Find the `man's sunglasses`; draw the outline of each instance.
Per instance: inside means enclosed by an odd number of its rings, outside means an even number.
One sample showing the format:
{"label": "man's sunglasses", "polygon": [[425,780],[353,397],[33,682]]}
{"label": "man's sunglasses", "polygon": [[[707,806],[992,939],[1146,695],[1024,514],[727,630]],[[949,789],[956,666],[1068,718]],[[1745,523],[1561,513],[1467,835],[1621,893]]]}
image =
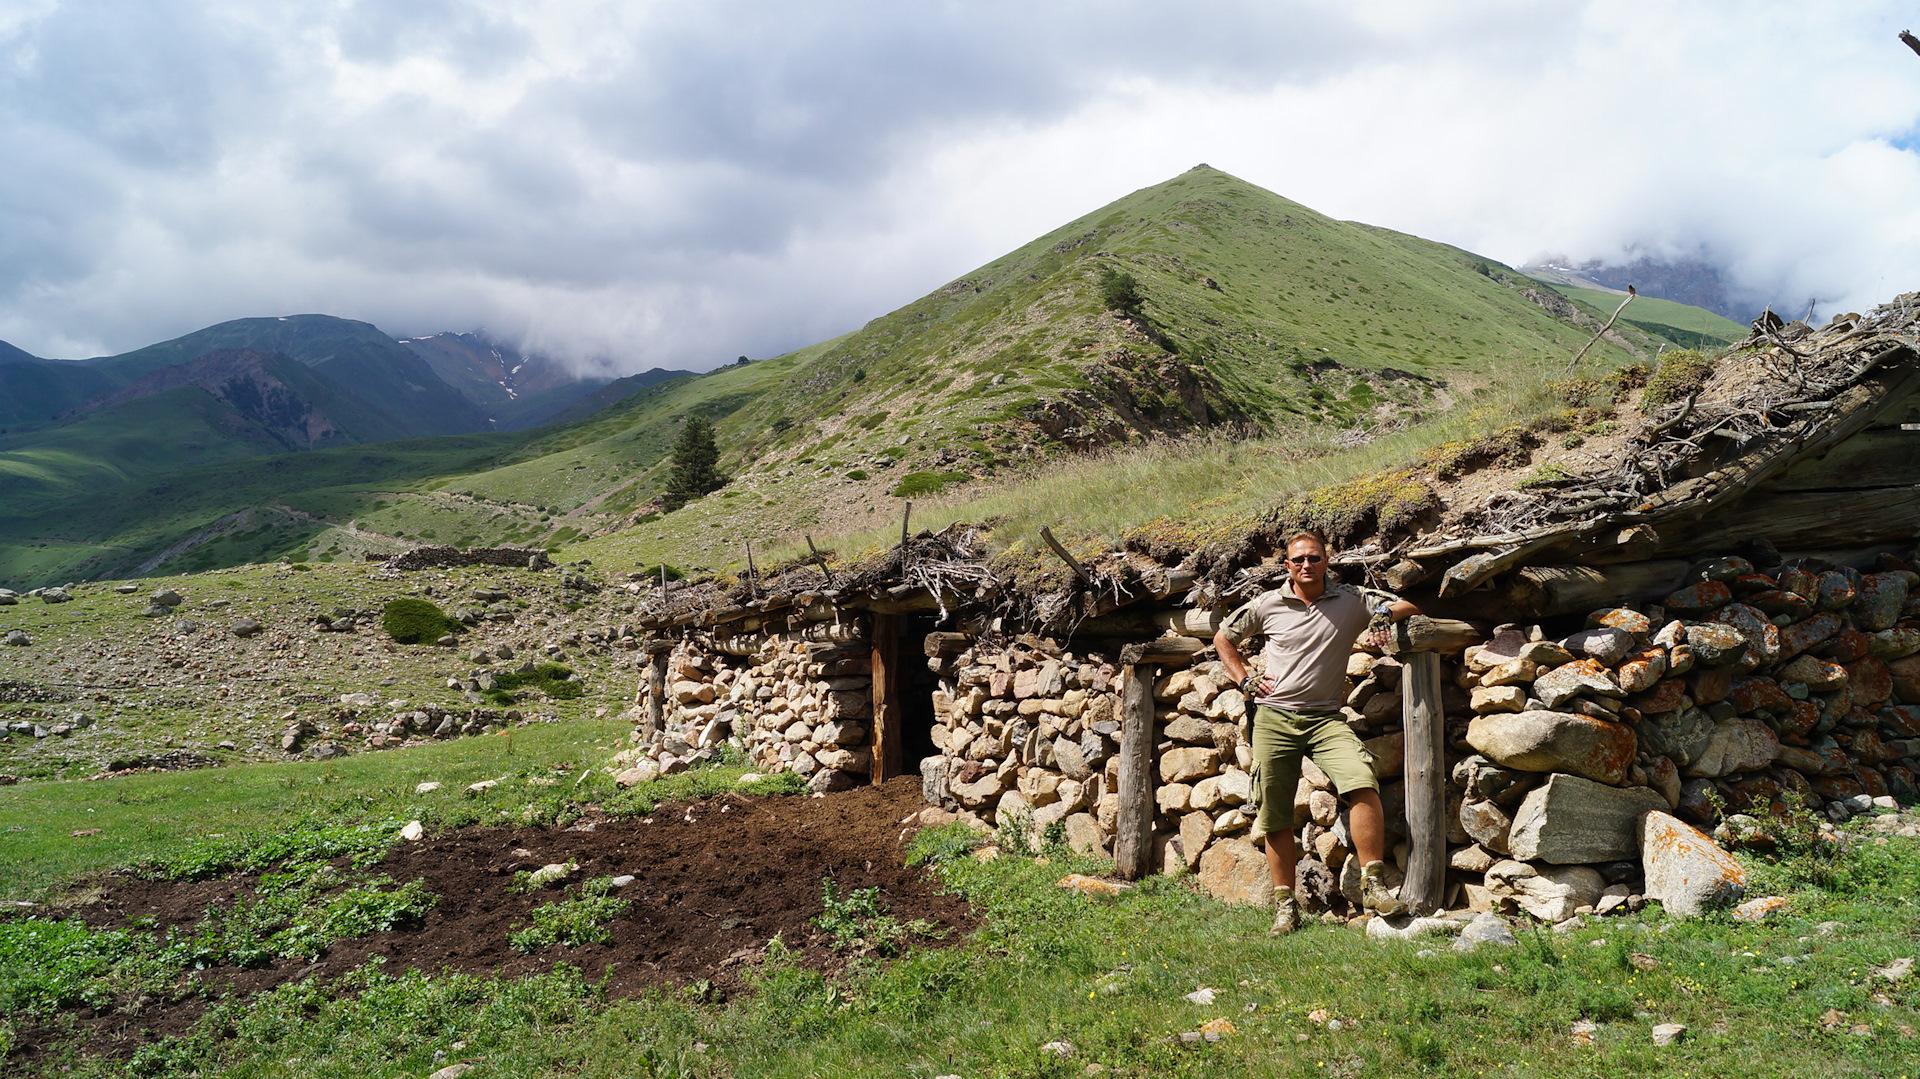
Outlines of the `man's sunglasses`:
{"label": "man's sunglasses", "polygon": [[1315,564],[1319,563],[1323,561],[1323,556],[1319,555],[1303,555],[1290,557],[1286,559],[1287,562],[1298,565]]}

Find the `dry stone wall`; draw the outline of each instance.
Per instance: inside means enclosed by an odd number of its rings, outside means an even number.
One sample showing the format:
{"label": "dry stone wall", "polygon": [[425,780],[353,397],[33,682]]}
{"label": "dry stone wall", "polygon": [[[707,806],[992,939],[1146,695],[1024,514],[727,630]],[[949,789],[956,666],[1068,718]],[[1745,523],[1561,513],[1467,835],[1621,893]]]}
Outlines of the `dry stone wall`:
{"label": "dry stone wall", "polygon": [[[1685,911],[1740,894],[1736,866],[1692,853],[1714,828],[1730,842],[1760,818],[1801,803],[1835,820],[1920,796],[1920,579],[1912,559],[1883,555],[1867,571],[1805,558],[1762,571],[1740,557],[1696,563],[1683,587],[1659,603],[1595,610],[1580,625],[1495,627],[1488,639],[1443,662],[1448,782],[1448,905],[1522,911],[1553,922],[1581,913],[1636,909],[1650,897]],[[1001,647],[978,643],[954,659],[937,659],[935,755],[920,763],[926,799],[945,810],[986,825],[1023,827],[1035,844],[1056,825],[1077,848],[1110,852],[1118,813],[1119,669],[1107,655],[1074,652],[1031,637]],[[1204,652],[1194,667],[1161,674],[1155,684],[1155,865],[1166,871],[1193,870],[1206,891],[1230,901],[1262,902],[1268,893],[1264,855],[1250,829],[1250,754],[1240,719],[1247,702]],[[1349,659],[1345,718],[1372,752],[1389,818],[1390,876],[1406,867],[1400,660],[1358,649]],[[1358,874],[1341,800],[1309,760],[1294,799],[1302,897],[1310,907],[1346,910],[1358,900]],[[1693,859],[1683,873],[1655,860]],[[1691,880],[1695,893],[1676,894],[1676,880]]]}
{"label": "dry stone wall", "polygon": [[872,715],[870,649],[865,640],[823,641],[806,639],[819,634],[774,633],[756,636],[752,653],[740,656],[718,649],[717,643],[735,647],[742,638],[695,638],[677,645],[667,655],[662,727],[649,738],[636,730],[636,745],[620,754],[617,781],[629,785],[681,770],[731,744],[764,773],[790,771],[806,775],[814,791],[839,791],[869,781]]}
{"label": "dry stone wall", "polygon": [[[934,700],[936,754],[920,763],[927,801],[985,825],[1022,827],[1037,846],[1052,828],[1076,848],[1110,853],[1119,810],[1120,672],[1113,660],[1099,653],[1080,654],[1031,638],[1005,647],[979,645],[940,665],[943,676]],[[1247,702],[1216,659],[1164,673],[1155,682],[1155,860],[1167,872],[1193,870],[1208,890],[1221,898],[1260,901],[1266,888],[1265,856],[1253,844],[1251,754],[1242,720]],[[1406,853],[1401,770],[1403,760],[1398,660],[1358,651],[1350,660],[1347,720],[1371,750],[1396,841],[1394,863],[1404,870]],[[1308,761],[1294,797],[1294,825],[1301,830],[1303,890],[1321,908],[1357,903],[1359,884],[1343,809],[1327,776]],[[1455,702],[1464,714],[1465,694]]]}

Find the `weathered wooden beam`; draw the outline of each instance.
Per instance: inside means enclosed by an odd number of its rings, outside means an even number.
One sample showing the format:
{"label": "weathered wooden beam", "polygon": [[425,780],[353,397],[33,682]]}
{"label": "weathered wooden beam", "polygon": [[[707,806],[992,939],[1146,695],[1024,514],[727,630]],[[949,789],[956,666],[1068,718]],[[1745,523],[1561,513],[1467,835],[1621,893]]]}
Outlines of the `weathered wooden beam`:
{"label": "weathered wooden beam", "polygon": [[1039,530],[1040,536],[1048,546],[1075,574],[1084,583],[1092,583],[1092,575],[1054,536],[1049,527],[1043,525]]}
{"label": "weathered wooden beam", "polygon": [[1138,879],[1148,874],[1151,860],[1154,802],[1153,748],[1154,734],[1153,667],[1129,664],[1122,671],[1122,727],[1119,751],[1118,792],[1119,803],[1114,835],[1114,855],[1118,874],[1127,879]]}
{"label": "weathered wooden beam", "polygon": [[1468,592],[1541,551],[1568,542],[1578,531],[1565,531],[1537,537],[1527,541],[1498,549],[1484,551],[1468,556],[1444,572],[1437,593],[1443,598],[1451,598]]}
{"label": "weathered wooden beam", "polygon": [[923,589],[910,589],[898,598],[848,600],[842,606],[874,612],[878,614],[894,614],[933,611],[940,610],[940,603],[937,597]]}
{"label": "weathered wooden beam", "polygon": [[1868,428],[1843,441],[1821,457],[1801,459],[1764,487],[1763,492],[1819,490],[1900,486],[1913,482],[1915,457],[1920,457],[1920,431],[1907,431],[1896,426]]}
{"label": "weathered wooden beam", "polygon": [[1226,613],[1197,608],[1180,608],[1171,610],[1153,612],[1150,617],[1151,621],[1164,631],[1178,635],[1198,638],[1210,641],[1218,629]]}
{"label": "weathered wooden beam", "polygon": [[1667,540],[1662,547],[1662,554],[1687,554],[1717,550],[1762,535],[1783,550],[1790,548],[1854,547],[1876,542],[1911,539],[1920,528],[1920,485],[1829,491],[1801,491],[1771,496],[1764,490],[1688,530],[1662,528]]}
{"label": "weathered wooden beam", "polygon": [[1658,530],[1649,525],[1642,524],[1621,528],[1610,528],[1572,543],[1561,553],[1561,557],[1587,565],[1604,565],[1645,560],[1653,557],[1660,544],[1660,536]]}
{"label": "weathered wooden beam", "polygon": [[1510,592],[1517,606],[1523,607],[1527,617],[1542,617],[1586,611],[1627,602],[1659,599],[1681,586],[1690,561],[1666,559],[1603,567],[1560,565],[1522,567],[1517,576],[1516,587]]}
{"label": "weathered wooden beam", "polygon": [[1397,654],[1432,653],[1456,653],[1484,638],[1484,633],[1470,622],[1416,615],[1393,623],[1391,649]]}
{"label": "weathered wooden beam", "polygon": [[876,615],[871,640],[871,678],[870,695],[873,718],[873,737],[871,772],[872,783],[878,784],[903,773],[904,735],[898,691],[899,672],[899,621],[897,615]]}
{"label": "weathered wooden beam", "polygon": [[663,722],[666,687],[667,655],[665,651],[655,652],[650,651],[647,667],[647,686],[645,695],[644,718],[641,732],[643,740],[650,741],[660,732]]}
{"label": "weathered wooden beam", "polygon": [[820,643],[842,643],[868,640],[871,622],[865,617],[848,617],[838,621],[810,623],[799,629],[797,634],[802,641]]}
{"label": "weathered wooden beam", "polygon": [[1123,665],[1150,665],[1183,666],[1191,662],[1195,656],[1209,646],[1209,642],[1186,636],[1166,636],[1147,642],[1129,644],[1122,650],[1121,661]]}
{"label": "weathered wooden beam", "polygon": [[1426,915],[1444,906],[1447,863],[1446,779],[1441,662],[1436,652],[1418,651],[1404,657],[1401,679],[1405,755],[1403,768],[1405,805],[1409,834],[1407,871],[1400,895],[1415,915]]}
{"label": "weathered wooden beam", "polygon": [[[1663,536],[1673,537],[1678,530],[1666,527],[1668,523],[1688,523],[1719,512],[1799,460],[1822,455],[1877,421],[1883,412],[1897,410],[1920,386],[1920,362],[1883,367],[1832,398],[1833,409],[1798,439],[1769,438],[1760,446],[1725,463],[1703,477],[1683,481],[1655,495],[1629,513],[1620,515],[1621,521],[1647,521],[1660,525]],[[1898,345],[1875,358],[1883,363],[1905,349]]]}
{"label": "weathered wooden beam", "polygon": [[924,652],[927,657],[949,657],[956,656],[970,648],[976,638],[972,634],[940,631],[927,634],[924,640]]}
{"label": "weathered wooden beam", "polygon": [[1189,570],[1162,568],[1145,570],[1141,575],[1142,581],[1150,595],[1157,599],[1165,599],[1178,592],[1184,592],[1191,588],[1198,575]]}

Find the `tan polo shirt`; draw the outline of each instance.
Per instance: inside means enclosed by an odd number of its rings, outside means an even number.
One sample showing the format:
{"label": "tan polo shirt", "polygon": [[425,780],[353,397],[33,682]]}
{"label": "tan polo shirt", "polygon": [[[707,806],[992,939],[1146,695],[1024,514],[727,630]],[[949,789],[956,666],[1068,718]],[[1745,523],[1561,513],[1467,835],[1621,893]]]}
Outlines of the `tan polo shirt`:
{"label": "tan polo shirt", "polygon": [[1296,598],[1291,580],[1234,610],[1222,624],[1222,631],[1237,647],[1249,637],[1263,633],[1266,639],[1260,671],[1275,682],[1271,695],[1256,698],[1257,704],[1296,710],[1337,710],[1346,695],[1346,663],[1353,644],[1371,619],[1370,608],[1395,600],[1389,594],[1329,582],[1321,596],[1310,605]]}

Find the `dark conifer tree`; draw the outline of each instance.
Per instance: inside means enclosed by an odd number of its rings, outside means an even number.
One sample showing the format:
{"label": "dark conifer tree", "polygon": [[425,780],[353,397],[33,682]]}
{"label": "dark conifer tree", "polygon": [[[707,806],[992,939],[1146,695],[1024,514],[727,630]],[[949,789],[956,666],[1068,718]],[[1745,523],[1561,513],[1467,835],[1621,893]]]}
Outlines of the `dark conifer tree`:
{"label": "dark conifer tree", "polygon": [[719,453],[712,425],[702,417],[692,415],[686,421],[671,454],[672,467],[662,498],[663,511],[671,512],[725,485],[728,479],[716,471]]}

